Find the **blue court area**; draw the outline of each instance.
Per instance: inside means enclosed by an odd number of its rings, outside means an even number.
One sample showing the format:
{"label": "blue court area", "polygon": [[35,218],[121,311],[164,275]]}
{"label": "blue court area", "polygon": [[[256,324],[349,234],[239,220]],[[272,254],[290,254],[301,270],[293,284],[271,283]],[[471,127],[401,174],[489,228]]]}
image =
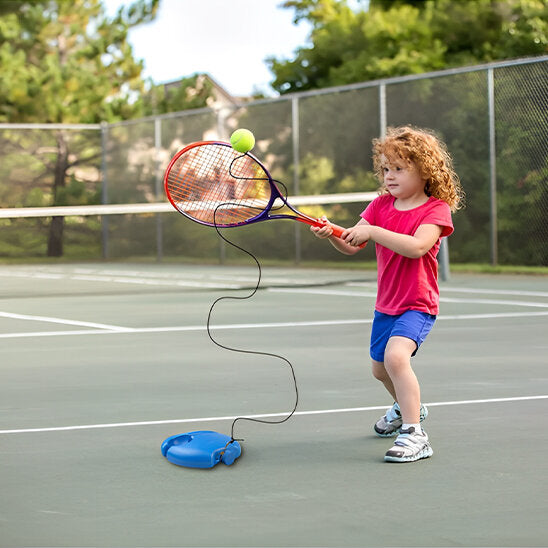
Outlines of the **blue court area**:
{"label": "blue court area", "polygon": [[252,299],[220,301],[211,320],[215,339],[230,347],[284,355],[294,366],[299,392],[298,412],[286,422],[275,426],[239,420],[234,429],[243,453],[231,466],[218,465],[208,470],[184,468],[170,463],[161,453],[162,440],[179,433],[208,429],[229,435],[233,418],[243,416],[279,421],[288,415],[296,400],[289,366],[278,358],[225,351],[210,342],[205,327],[210,304],[222,295],[246,297],[254,286],[258,275],[253,267],[117,264],[0,266],[0,546],[545,546],[548,403],[548,278],[456,274],[441,285],[441,316],[413,362],[430,413],[424,424],[435,452],[432,458],[410,464],[385,464],[382,457],[392,443],[373,434],[372,425],[392,403],[369,369],[368,345],[376,288],[374,271],[264,268],[261,288]]}

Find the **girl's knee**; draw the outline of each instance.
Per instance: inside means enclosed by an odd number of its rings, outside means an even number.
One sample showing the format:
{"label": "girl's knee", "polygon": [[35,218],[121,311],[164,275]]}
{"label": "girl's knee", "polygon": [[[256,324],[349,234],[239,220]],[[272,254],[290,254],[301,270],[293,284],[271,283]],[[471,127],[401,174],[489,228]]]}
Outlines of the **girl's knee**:
{"label": "girl's knee", "polygon": [[388,376],[388,374],[382,362],[378,362],[374,360],[372,360],[372,373],[374,378],[380,381],[384,381]]}
{"label": "girl's knee", "polygon": [[387,345],[385,352],[385,366],[389,368],[400,365],[409,363],[412,355],[416,348],[416,342],[403,337],[392,337]]}

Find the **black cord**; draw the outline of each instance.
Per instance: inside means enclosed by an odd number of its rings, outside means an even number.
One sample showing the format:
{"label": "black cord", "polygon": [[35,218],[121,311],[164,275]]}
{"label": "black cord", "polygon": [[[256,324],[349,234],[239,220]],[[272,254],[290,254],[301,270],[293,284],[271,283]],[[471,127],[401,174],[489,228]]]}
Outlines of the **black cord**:
{"label": "black cord", "polygon": [[256,256],[251,252],[234,243],[223,235],[220,231],[216,221],[217,210],[221,207],[225,207],[232,204],[228,203],[224,203],[219,205],[215,208],[214,215],[214,227],[219,237],[224,241],[233,247],[245,253],[251,257],[257,265],[258,273],[257,283],[249,295],[243,296],[224,296],[217,299],[212,304],[209,311],[207,321],[207,332],[210,339],[214,344],[221,348],[229,351],[277,358],[285,362],[289,367],[291,371],[295,392],[295,404],[288,416],[280,420],[275,420],[271,421],[260,419],[245,417],[238,417],[234,419],[231,428],[231,439],[227,444],[227,446],[235,441],[243,441],[234,439],[234,429],[237,422],[243,420],[267,424],[281,424],[289,420],[293,415],[297,409],[299,397],[297,383],[294,368],[291,362],[286,358],[278,354],[266,352],[254,351],[236,348],[227,346],[220,343],[214,338],[211,332],[211,319],[213,311],[217,304],[224,300],[245,300],[253,297],[257,292],[260,286],[262,274],[261,266]]}
{"label": "black cord", "polygon": [[[282,187],[283,191],[283,198],[287,203],[288,195],[288,190],[286,185],[282,182],[278,180],[273,179],[269,177],[243,177],[235,175],[232,171],[232,167],[236,161],[248,155],[245,153],[233,159],[230,163],[228,170],[230,175],[235,179],[241,180],[256,181],[265,181],[272,182]],[[275,211],[283,208],[286,205],[283,203],[276,207],[272,207],[270,211]],[[263,208],[255,208],[248,206],[251,209],[256,209],[263,212]],[[245,249],[238,248],[245,252],[247,252]],[[215,228],[217,226],[214,219]],[[226,204],[220,204],[223,205],[228,205]],[[216,211],[215,209],[214,218]]]}

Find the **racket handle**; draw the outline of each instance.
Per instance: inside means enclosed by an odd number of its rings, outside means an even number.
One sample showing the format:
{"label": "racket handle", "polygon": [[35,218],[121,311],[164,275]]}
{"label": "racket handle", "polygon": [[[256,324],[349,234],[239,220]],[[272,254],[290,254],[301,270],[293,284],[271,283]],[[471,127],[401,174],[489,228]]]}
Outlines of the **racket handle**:
{"label": "racket handle", "polygon": [[[332,223],[320,219],[316,219],[315,222],[310,222],[311,226],[321,227],[329,225],[332,228],[334,236],[340,239],[342,235],[345,230],[344,228]],[[359,248],[363,248],[367,245],[367,241],[358,246]],[[304,221],[307,222],[309,221]]]}
{"label": "racket handle", "polygon": [[339,226],[332,223],[327,222],[322,224],[325,225],[323,226],[328,225],[332,228],[333,232],[333,235],[338,238],[342,238],[341,237],[345,229],[344,228]]}

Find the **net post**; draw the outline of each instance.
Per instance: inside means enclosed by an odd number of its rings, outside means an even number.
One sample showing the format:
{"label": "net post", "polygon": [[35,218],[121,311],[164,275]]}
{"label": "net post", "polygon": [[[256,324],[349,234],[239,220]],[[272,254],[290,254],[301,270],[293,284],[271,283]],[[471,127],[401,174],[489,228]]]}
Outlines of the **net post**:
{"label": "net post", "polygon": [[439,254],[440,273],[440,277],[442,281],[449,281],[450,277],[450,270],[449,253],[447,237],[441,239]]}

